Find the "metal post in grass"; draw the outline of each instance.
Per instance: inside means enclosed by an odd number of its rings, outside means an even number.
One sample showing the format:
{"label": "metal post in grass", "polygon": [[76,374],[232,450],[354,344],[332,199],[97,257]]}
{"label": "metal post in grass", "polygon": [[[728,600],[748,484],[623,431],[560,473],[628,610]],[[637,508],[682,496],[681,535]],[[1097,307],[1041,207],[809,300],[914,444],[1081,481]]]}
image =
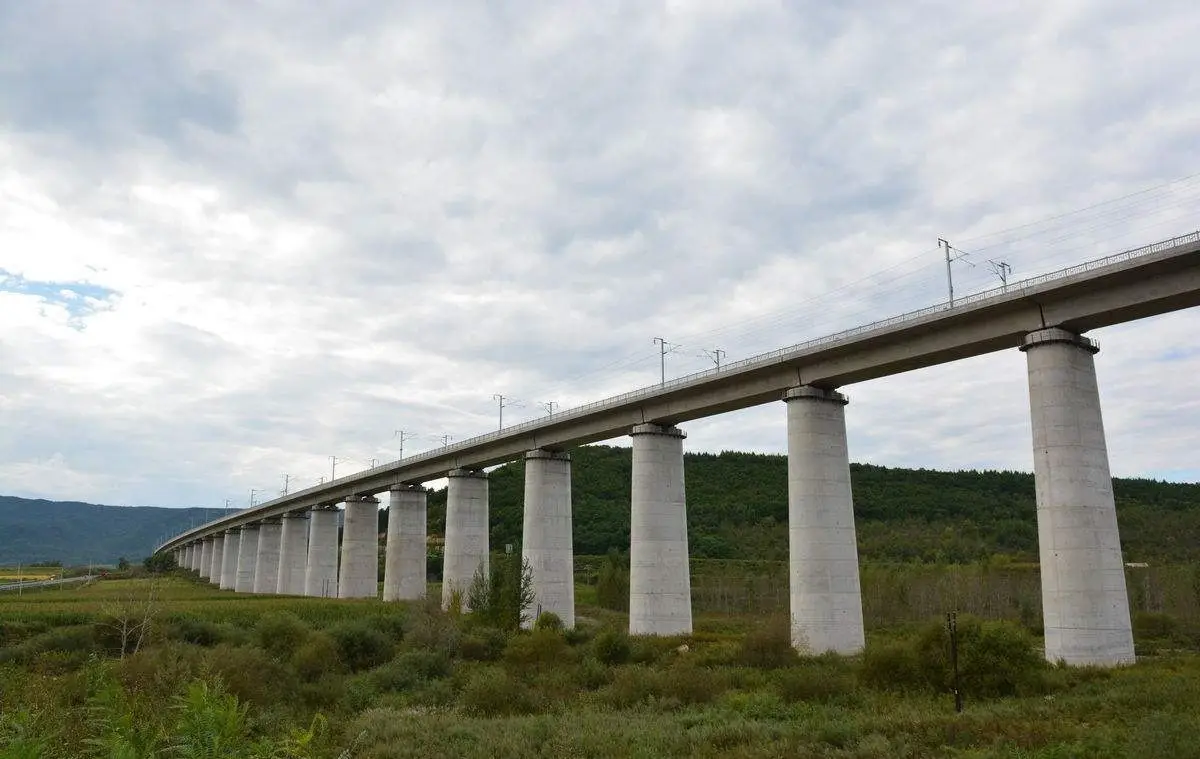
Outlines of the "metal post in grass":
{"label": "metal post in grass", "polygon": [[953,684],[952,688],[955,699],[955,713],[961,713],[963,709],[963,700],[960,685],[960,679],[958,657],[957,621],[955,612],[949,612],[947,616],[947,624],[950,641],[950,653],[953,676]]}

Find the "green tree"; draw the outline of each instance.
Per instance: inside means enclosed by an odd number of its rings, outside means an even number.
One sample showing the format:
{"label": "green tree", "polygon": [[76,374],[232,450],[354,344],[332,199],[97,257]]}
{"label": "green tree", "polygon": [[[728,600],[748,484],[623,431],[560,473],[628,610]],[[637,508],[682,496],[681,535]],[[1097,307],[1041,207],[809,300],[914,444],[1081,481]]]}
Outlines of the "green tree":
{"label": "green tree", "polygon": [[486,572],[482,566],[478,569],[468,590],[466,601],[472,615],[481,622],[499,629],[511,631],[519,628],[523,622],[531,618],[534,595],[532,584],[532,566],[522,558],[519,550],[511,554],[496,555],[491,558],[491,572]]}

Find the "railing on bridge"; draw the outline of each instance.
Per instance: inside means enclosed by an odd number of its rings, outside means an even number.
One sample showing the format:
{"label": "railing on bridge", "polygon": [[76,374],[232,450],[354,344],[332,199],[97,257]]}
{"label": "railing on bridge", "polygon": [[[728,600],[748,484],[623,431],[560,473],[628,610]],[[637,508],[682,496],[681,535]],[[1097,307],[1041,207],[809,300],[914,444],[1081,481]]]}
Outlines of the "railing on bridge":
{"label": "railing on bridge", "polygon": [[[724,366],[687,374],[662,383],[644,387],[564,410],[551,417],[527,421],[377,466],[379,468],[405,463],[415,463],[473,447],[482,443],[542,427],[549,422],[579,417],[601,408],[659,394],[667,390],[684,386],[704,378],[734,373],[749,368],[758,368],[782,361],[784,357],[794,357],[797,353],[874,331],[903,324],[931,315],[979,303],[995,297],[1012,295],[1042,284],[1189,243],[1200,242],[1200,230],[1191,233],[1161,241],[955,299],[953,307],[945,301],[926,307],[732,362]],[[358,472],[291,494],[293,496],[326,488],[333,484],[354,479]]]}

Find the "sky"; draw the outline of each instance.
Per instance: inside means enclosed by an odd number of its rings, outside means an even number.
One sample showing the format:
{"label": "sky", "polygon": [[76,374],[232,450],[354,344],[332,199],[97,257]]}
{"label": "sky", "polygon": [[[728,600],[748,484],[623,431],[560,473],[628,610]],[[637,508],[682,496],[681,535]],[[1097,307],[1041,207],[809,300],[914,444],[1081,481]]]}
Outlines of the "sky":
{"label": "sky", "polygon": [[[505,425],[658,382],[662,337],[668,378],[752,355],[947,299],[943,237],[953,244],[956,294],[996,287],[1001,262],[1018,280],[1200,228],[1200,6],[1187,1],[1044,0],[1001,3],[771,2],[452,3],[0,0],[0,494],[133,505],[235,507],[322,478],[363,468],[407,454],[496,429],[503,394]],[[1015,350],[845,387],[851,460],[891,466],[1032,470],[1025,357]],[[1199,313],[1191,310],[1096,331],[1097,368],[1114,475],[1200,481]],[[787,441],[781,402],[686,424],[687,450],[784,452]]]}

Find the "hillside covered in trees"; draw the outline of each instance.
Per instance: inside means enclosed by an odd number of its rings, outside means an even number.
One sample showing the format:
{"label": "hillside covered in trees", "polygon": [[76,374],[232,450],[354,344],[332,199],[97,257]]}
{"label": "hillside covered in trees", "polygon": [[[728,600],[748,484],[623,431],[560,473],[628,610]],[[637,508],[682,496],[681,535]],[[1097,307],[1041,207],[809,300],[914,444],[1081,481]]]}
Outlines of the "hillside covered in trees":
{"label": "hillside covered in trees", "polygon": [[[867,562],[967,563],[1003,556],[1018,561],[1037,561],[1037,532],[1032,474],[1009,472],[940,472],[853,464],[851,468],[860,555]],[[694,558],[779,560],[787,557],[786,456],[727,452],[719,454],[687,454],[685,464],[690,550]],[[160,538],[216,516],[213,510],[101,506],[81,503],[40,501],[0,496],[0,563],[58,560],[67,563],[115,563],[121,555],[136,561],[149,553]],[[1200,485],[1117,479],[1115,487],[1125,560],[1171,563],[1200,560]],[[573,451],[573,506],[575,550],[580,555],[599,555],[629,549],[631,460],[629,448],[586,446]],[[492,546],[497,551],[521,541],[524,476],[523,461],[496,468],[490,475]],[[445,489],[430,494],[430,534],[444,533]],[[386,509],[380,515],[381,531],[386,530]]]}
{"label": "hillside covered in trees", "polygon": [[[1037,561],[1037,528],[1033,476],[1027,473],[990,471],[944,472],[851,464],[852,482],[860,555],[865,561],[964,563],[1004,556],[1017,561]],[[686,454],[685,470],[690,549],[693,558],[787,559],[786,456],[726,452],[719,454]],[[1200,560],[1200,485],[1119,478],[1114,482],[1124,555],[1127,561],[1178,562]],[[593,555],[629,548],[631,453],[629,448],[586,446],[571,451],[575,552]],[[493,550],[521,542],[524,471],[523,461],[494,469],[489,482]],[[430,533],[441,533],[444,528],[445,490],[430,494]]]}

